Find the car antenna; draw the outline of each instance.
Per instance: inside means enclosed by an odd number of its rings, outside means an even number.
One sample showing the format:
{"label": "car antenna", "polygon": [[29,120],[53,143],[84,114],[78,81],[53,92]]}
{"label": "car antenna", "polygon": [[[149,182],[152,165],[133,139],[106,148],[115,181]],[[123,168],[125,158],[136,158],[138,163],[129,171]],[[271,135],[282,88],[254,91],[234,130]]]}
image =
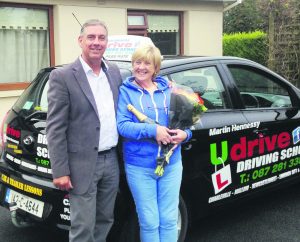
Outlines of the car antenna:
{"label": "car antenna", "polygon": [[73,12],[72,14],[77,21],[82,28],[82,25],[77,18]]}
{"label": "car antenna", "polygon": [[[82,25],[77,18],[73,12],[72,14],[77,21],[82,28]],[[107,59],[105,58],[103,57],[103,59]]]}

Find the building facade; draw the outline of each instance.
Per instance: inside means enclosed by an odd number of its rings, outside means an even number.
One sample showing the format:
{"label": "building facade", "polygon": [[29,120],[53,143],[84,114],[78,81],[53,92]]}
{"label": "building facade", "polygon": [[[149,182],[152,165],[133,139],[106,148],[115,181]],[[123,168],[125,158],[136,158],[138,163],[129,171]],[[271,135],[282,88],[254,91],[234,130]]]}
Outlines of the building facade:
{"label": "building facade", "polygon": [[236,4],[238,0],[150,0],[146,1],[132,0],[14,0],[0,1],[0,51],[1,55],[0,66],[0,116],[1,120],[6,112],[32,80],[40,69],[44,67],[68,63],[73,61],[81,52],[77,42],[80,29],[80,24],[89,19],[96,18],[102,20],[108,25],[109,35],[118,35],[129,34],[147,36],[159,47],[163,55],[200,55],[205,56],[222,55],[223,10]]}

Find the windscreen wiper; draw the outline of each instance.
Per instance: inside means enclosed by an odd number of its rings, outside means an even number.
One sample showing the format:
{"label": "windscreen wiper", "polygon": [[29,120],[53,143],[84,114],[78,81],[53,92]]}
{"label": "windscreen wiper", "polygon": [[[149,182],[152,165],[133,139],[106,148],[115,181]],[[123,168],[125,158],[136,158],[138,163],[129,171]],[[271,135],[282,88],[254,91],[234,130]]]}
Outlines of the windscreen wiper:
{"label": "windscreen wiper", "polygon": [[45,120],[47,116],[47,112],[45,111],[36,111],[34,112],[26,117],[25,116],[25,121],[32,120],[33,118],[41,120],[41,119]]}

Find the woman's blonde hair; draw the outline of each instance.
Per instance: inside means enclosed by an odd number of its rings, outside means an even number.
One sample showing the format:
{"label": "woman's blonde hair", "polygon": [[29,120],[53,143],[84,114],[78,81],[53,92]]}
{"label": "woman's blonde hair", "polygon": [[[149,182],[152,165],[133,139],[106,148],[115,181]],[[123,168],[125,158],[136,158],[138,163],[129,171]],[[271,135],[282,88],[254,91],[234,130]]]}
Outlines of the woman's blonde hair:
{"label": "woman's blonde hair", "polygon": [[135,61],[140,60],[144,61],[148,61],[154,64],[155,69],[154,78],[159,73],[161,65],[161,58],[162,60],[161,54],[159,49],[152,44],[143,44],[136,49],[132,56],[132,65],[133,65]]}

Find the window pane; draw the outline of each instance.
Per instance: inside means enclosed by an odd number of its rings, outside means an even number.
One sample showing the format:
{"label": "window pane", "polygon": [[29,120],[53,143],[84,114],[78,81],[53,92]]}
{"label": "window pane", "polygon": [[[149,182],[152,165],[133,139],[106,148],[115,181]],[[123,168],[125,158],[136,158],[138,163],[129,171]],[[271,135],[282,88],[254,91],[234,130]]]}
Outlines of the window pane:
{"label": "window pane", "polygon": [[229,68],[238,88],[239,88],[242,99],[246,108],[258,108],[281,107],[290,107],[292,106],[288,91],[283,87],[278,84],[273,80],[257,71],[249,69],[245,69],[241,67],[234,66],[230,66]]}
{"label": "window pane", "polygon": [[191,87],[194,91],[199,94],[204,101],[204,105],[209,109],[225,109],[228,105],[228,100],[226,95],[225,90],[219,75],[215,67],[202,67],[204,68],[191,69],[180,72],[174,73],[170,75],[171,80],[181,85],[187,86]]}
{"label": "window pane", "polygon": [[179,55],[179,40],[178,42],[179,37],[179,33],[173,32],[169,32],[163,33],[157,32],[159,33],[148,33],[148,36],[153,42],[160,50],[162,55]]}
{"label": "window pane", "polygon": [[145,21],[144,16],[128,16],[128,26],[134,25],[136,26],[140,25],[141,26],[145,25]]}
{"label": "window pane", "polygon": [[0,19],[1,23],[0,30],[0,51],[1,55],[0,64],[0,83],[29,82],[33,79],[41,68],[46,67],[50,65],[49,44],[48,10],[24,8],[2,7],[0,9]]}
{"label": "window pane", "polygon": [[148,37],[150,37],[154,43],[160,50],[163,55],[180,55],[180,43],[179,20],[179,15],[152,15],[148,14],[148,26],[149,24],[148,33]]}
{"label": "window pane", "polygon": [[47,29],[48,27],[48,20],[47,11],[45,10],[37,9],[21,8],[5,7],[1,7],[0,10],[0,18],[1,28],[5,27],[7,29],[11,28],[14,29],[29,29],[38,28]]}
{"label": "window pane", "polygon": [[175,15],[150,15],[149,13],[148,17],[148,21],[149,27],[148,31],[151,32],[178,32],[179,30],[179,17]]}
{"label": "window pane", "polygon": [[18,112],[22,111],[22,115],[26,116],[30,114],[35,111],[47,111],[48,107],[47,99],[48,81],[47,83],[49,76],[50,72],[40,72],[36,77],[32,84],[25,90],[15,104],[13,108]]}

